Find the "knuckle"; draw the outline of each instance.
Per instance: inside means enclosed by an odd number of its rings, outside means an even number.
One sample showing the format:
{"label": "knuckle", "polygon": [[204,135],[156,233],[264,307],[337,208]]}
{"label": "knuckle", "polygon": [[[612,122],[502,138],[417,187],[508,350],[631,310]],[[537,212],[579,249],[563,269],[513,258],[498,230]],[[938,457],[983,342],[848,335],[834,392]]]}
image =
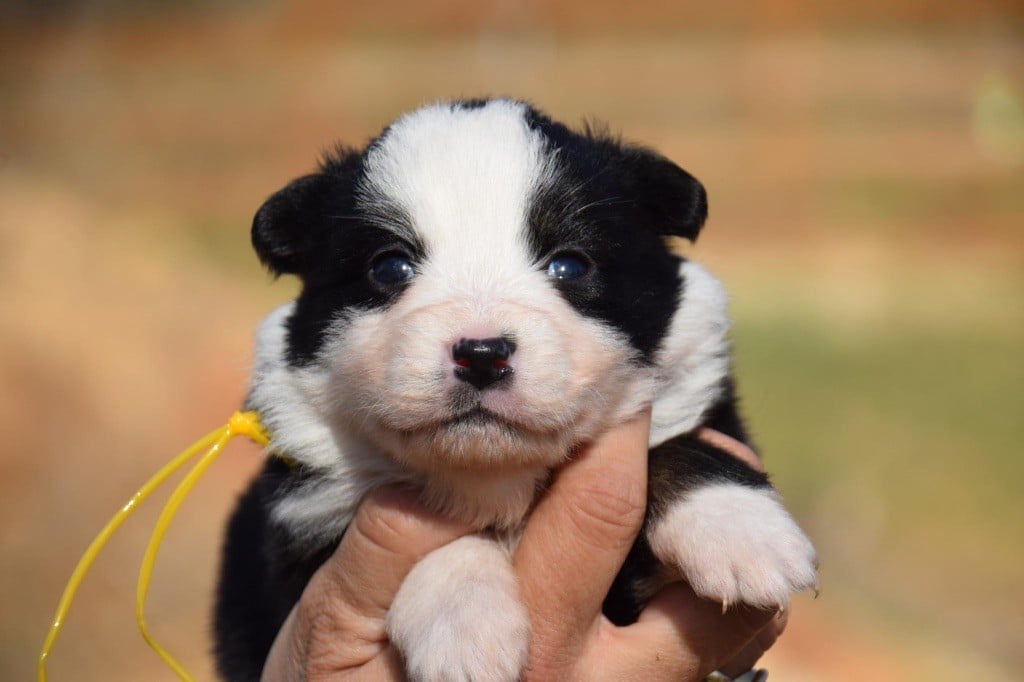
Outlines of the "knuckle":
{"label": "knuckle", "polygon": [[642,489],[637,486],[610,482],[606,484],[588,486],[574,490],[567,500],[570,512],[570,517],[586,539],[606,545],[610,542],[631,542],[639,530],[645,516],[646,502]]}
{"label": "knuckle", "polygon": [[357,647],[380,644],[386,637],[382,620],[359,612],[352,604],[350,597],[340,585],[327,574],[318,571],[313,577],[299,600],[296,611],[295,635],[301,642],[306,664],[315,667],[320,662],[334,661],[346,651],[352,652]]}
{"label": "knuckle", "polygon": [[412,540],[423,533],[423,524],[410,510],[408,505],[397,502],[393,494],[376,491],[368,495],[358,510],[352,524],[352,528],[355,532],[357,541],[367,542],[391,554],[405,554]]}
{"label": "knuckle", "polygon": [[322,573],[316,573],[301,596],[296,608],[296,634],[308,651],[316,651],[324,638],[344,630],[340,609],[335,608],[337,594],[333,582],[323,577]]}

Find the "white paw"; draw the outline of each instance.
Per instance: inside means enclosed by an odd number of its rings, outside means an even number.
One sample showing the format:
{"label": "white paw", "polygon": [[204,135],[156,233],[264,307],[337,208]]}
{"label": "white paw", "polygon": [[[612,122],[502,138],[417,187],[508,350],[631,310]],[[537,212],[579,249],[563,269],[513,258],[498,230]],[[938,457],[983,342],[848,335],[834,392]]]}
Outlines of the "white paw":
{"label": "white paw", "polygon": [[730,483],[713,485],[697,490],[672,506],[653,526],[647,537],[652,549],[661,562],[677,567],[697,594],[723,603],[724,607],[740,602],[763,608],[784,608],[792,594],[817,587],[817,560],[813,546],[782,505],[775,491],[769,488],[755,488]]}
{"label": "white paw", "polygon": [[402,654],[409,678],[414,682],[498,682],[518,680],[526,661],[530,630],[528,616],[519,599],[515,578],[508,556],[495,541],[470,535],[437,550],[420,561],[404,581],[389,611],[386,624],[389,638]]}

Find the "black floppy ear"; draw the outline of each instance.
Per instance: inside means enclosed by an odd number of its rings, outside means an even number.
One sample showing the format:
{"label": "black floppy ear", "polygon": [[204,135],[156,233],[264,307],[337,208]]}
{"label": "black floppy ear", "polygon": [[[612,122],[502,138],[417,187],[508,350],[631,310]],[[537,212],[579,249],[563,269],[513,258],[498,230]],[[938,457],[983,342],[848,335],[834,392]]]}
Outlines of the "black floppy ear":
{"label": "black floppy ear", "polygon": [[627,147],[625,151],[630,176],[628,182],[632,194],[636,199],[645,221],[654,229],[667,236],[676,236],[695,241],[707,217],[707,200],[705,188],[697,179],[668,159],[652,151],[637,147]]}
{"label": "black floppy ear", "polygon": [[297,178],[267,199],[254,216],[251,233],[252,244],[261,262],[275,274],[300,274],[305,270],[311,252],[315,249],[317,237],[321,232],[320,226],[323,221],[322,207],[328,191],[328,179],[322,172]]}
{"label": "black floppy ear", "polygon": [[357,182],[361,172],[362,158],[360,151],[340,146],[325,153],[318,172],[297,178],[266,200],[254,217],[251,233],[252,244],[260,260],[275,274],[304,274],[325,246],[337,217],[353,214]]}

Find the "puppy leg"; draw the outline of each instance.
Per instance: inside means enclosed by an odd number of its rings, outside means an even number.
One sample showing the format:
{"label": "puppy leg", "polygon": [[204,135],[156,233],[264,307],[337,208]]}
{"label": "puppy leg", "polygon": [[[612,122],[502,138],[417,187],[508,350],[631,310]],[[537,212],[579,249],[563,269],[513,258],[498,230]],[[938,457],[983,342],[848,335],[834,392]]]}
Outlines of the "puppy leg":
{"label": "puppy leg", "polygon": [[783,506],[777,493],[763,474],[754,471],[730,455],[702,441],[683,436],[656,447],[650,454],[650,506],[646,537],[655,556],[664,563],[677,569],[699,595],[722,602],[724,606],[740,602],[763,608],[783,608],[793,593],[817,587],[816,558],[813,546]]}
{"label": "puppy leg", "polygon": [[517,680],[526,662],[530,630],[528,616],[520,601],[516,581],[507,552],[493,540],[478,536],[467,536],[435,551],[420,561],[404,581],[389,611],[386,624],[390,639],[403,656],[409,678],[415,682],[456,682]]}

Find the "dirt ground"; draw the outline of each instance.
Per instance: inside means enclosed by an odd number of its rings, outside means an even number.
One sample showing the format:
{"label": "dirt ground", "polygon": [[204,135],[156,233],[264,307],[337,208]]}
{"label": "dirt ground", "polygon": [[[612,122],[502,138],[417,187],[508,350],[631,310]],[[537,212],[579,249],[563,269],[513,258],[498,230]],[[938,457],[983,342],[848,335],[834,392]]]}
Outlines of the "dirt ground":
{"label": "dirt ground", "polygon": [[[263,314],[295,293],[294,283],[267,278],[248,249],[248,221],[265,196],[310,167],[331,140],[359,143],[404,110],[435,98],[504,93],[528,98],[567,122],[596,116],[634,140],[656,147],[701,178],[710,191],[711,221],[692,254],[722,276],[732,292],[738,372],[750,419],[780,490],[821,550],[823,593],[794,602],[790,630],[765,660],[774,680],[806,681],[1017,679],[1024,657],[1024,614],[1021,476],[1024,314],[1024,44],[1020,12],[1010,4],[938,5],[930,15],[916,3],[865,4],[860,12],[781,1],[737,21],[734,3],[700,14],[655,1],[624,14],[612,4],[444,3],[430,13],[414,2],[387,8],[308,2],[294,5],[230,3],[172,11],[160,3],[130,13],[114,2],[49,13],[23,10],[0,28],[0,409],[0,679],[28,679],[62,584],[93,533],[151,472],[199,435],[223,423],[245,393],[252,331]],[[235,496],[259,463],[256,448],[236,443],[188,499],[161,552],[148,617],[153,631],[199,679],[211,679],[209,613],[221,526]],[[51,680],[172,679],[133,629],[136,569],[160,503],[154,500],[127,524],[88,579],[51,663]]]}

